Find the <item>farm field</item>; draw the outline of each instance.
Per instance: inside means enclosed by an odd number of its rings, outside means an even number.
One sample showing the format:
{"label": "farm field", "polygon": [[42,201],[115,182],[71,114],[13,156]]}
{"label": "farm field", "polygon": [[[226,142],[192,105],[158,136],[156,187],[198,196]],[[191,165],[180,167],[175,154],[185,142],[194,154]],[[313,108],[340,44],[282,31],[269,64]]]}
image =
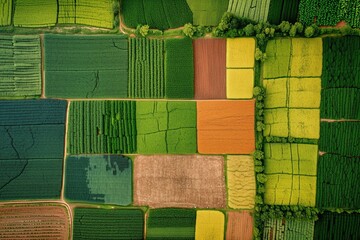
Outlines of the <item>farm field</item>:
{"label": "farm field", "polygon": [[44,239],[55,240],[68,239],[70,236],[70,227],[69,214],[67,208],[60,204],[18,204],[12,205],[0,206],[0,235],[1,239]]}
{"label": "farm field", "polygon": [[110,155],[98,155],[94,156],[88,155],[82,155],[78,156],[69,156],[66,161],[65,192],[65,197],[70,201],[77,201],[101,203],[107,204],[128,205],[132,202],[132,164],[130,159],[124,156]]}
{"label": "farm field", "polygon": [[234,240],[358,239],[360,200],[358,187],[360,143],[359,134],[360,114],[357,104],[360,100],[360,49],[359,8],[357,1],[343,0],[222,0],[55,0],[44,1],[18,0],[14,1],[0,0],[0,239],[221,239]]}
{"label": "farm field", "polygon": [[139,206],[146,205],[155,208],[171,207],[186,208],[222,208],[226,206],[224,167],[224,158],[220,156],[179,155],[159,155],[141,156],[135,157],[134,164],[134,205]]}
{"label": "farm field", "polygon": [[131,1],[122,1],[122,11],[124,22],[127,27],[136,28],[138,24],[144,25],[148,25],[152,28],[157,28],[162,30],[170,28],[175,28],[183,26],[185,24],[193,21],[193,15],[188,5],[186,0],[177,0],[169,1],[155,0],[151,1],[137,0]]}
{"label": "farm field", "polygon": [[61,35],[47,34],[44,36],[45,54],[45,60],[44,65],[46,80],[45,93],[46,97],[69,98],[126,98],[128,85],[128,42],[126,36],[118,35],[89,36],[73,35]]}
{"label": "farm field", "polygon": [[0,37],[0,55],[1,59],[0,82],[0,98],[22,98],[39,97],[41,94],[41,55],[40,36],[36,35],[31,35],[23,36],[18,35],[10,36],[4,35]]}
{"label": "farm field", "polygon": [[73,239],[115,239],[143,239],[144,235],[143,229],[144,223],[143,224],[144,218],[142,211],[139,209],[122,209],[112,210],[92,208],[74,208],[74,214]]}

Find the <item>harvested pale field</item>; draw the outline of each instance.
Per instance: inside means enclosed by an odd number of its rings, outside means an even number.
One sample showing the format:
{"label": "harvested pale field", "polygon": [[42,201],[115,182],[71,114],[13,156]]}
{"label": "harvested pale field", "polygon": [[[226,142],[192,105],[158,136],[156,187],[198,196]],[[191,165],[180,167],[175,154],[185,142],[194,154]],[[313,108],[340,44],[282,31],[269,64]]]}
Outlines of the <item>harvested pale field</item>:
{"label": "harvested pale field", "polygon": [[69,239],[70,229],[69,216],[66,208],[61,205],[48,205],[29,204],[25,205],[16,205],[0,207],[0,239],[40,239],[44,240],[47,239],[52,240]]}
{"label": "harvested pale field", "polygon": [[226,39],[197,39],[193,41],[194,50],[195,78],[195,99],[226,99]]}
{"label": "harvested pale field", "polygon": [[251,154],[255,149],[255,134],[254,129],[255,115],[255,100],[242,100],[240,101],[197,101],[197,120],[198,152],[204,154]]}
{"label": "harvested pale field", "polygon": [[150,156],[137,156],[134,161],[134,205],[141,206],[148,206],[156,208],[167,207],[174,207],[191,208],[195,207],[202,208],[224,208],[226,205],[224,167],[224,160],[222,156],[179,155],[154,155]]}
{"label": "harvested pale field", "polygon": [[254,161],[252,156],[238,155],[229,155],[227,158],[227,175],[228,197],[228,207],[235,209],[250,209],[254,208],[255,203],[256,187],[254,165]]}
{"label": "harvested pale field", "polygon": [[249,211],[243,211],[241,212],[228,212],[227,215],[227,224],[226,239],[229,240],[249,240],[253,239],[253,226],[254,220],[252,215],[251,215]]}

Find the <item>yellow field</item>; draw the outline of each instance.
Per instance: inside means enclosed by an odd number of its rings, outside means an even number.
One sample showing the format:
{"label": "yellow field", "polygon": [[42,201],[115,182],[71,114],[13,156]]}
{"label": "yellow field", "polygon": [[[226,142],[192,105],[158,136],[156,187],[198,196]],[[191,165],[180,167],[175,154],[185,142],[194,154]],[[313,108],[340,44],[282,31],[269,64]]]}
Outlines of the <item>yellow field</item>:
{"label": "yellow field", "polygon": [[226,74],[226,86],[227,98],[232,99],[249,99],[253,97],[254,77],[254,70],[252,69],[227,69]]}
{"label": "yellow field", "polygon": [[195,238],[197,240],[220,240],[224,239],[224,231],[225,217],[223,213],[219,211],[209,210],[199,210],[196,215],[196,219]]}
{"label": "yellow field", "polygon": [[320,110],[318,109],[289,109],[289,126],[290,136],[296,138],[298,138],[319,139],[320,131]]}
{"label": "yellow field", "polygon": [[235,209],[250,209],[254,208],[254,204],[256,192],[256,186],[254,170],[254,161],[251,156],[243,155],[227,155],[227,173],[228,195],[228,207]]}
{"label": "yellow field", "polygon": [[320,108],[321,86],[321,78],[290,78],[289,81],[290,92],[289,97],[289,108]]}
{"label": "yellow field", "polygon": [[289,126],[288,117],[288,111],[290,111],[286,108],[279,108],[275,109],[265,109],[264,114],[264,121],[265,125],[264,136],[273,136],[284,137],[288,137],[289,133],[288,124]]}
{"label": "yellow field", "polygon": [[266,191],[264,195],[264,200],[266,204],[285,205],[294,205],[315,206],[316,188],[317,161],[318,155],[318,146],[309,144],[292,144],[274,143],[272,144],[265,144],[265,160],[264,165],[268,180],[265,184]]}
{"label": "yellow field", "polygon": [[290,70],[290,75],[293,77],[305,77],[309,76],[314,77],[320,77],[322,72],[322,38],[292,38],[292,54]]}
{"label": "yellow field", "polygon": [[226,64],[227,68],[252,68],[254,67],[255,53],[255,39],[253,38],[229,38],[227,39],[226,56]]}
{"label": "yellow field", "polygon": [[288,105],[287,101],[288,97],[287,90],[287,83],[288,79],[286,78],[281,78],[277,79],[273,79],[263,80],[263,85],[266,90],[265,104],[265,108],[274,108],[287,107]]}

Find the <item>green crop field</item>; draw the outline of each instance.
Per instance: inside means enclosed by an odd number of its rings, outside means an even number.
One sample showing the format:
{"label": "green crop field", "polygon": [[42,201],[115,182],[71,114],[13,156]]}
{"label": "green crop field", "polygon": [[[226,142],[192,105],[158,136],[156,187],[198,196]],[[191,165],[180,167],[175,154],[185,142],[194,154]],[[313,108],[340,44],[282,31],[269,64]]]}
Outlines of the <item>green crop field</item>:
{"label": "green crop field", "polygon": [[156,0],[149,1],[143,0],[133,0],[129,1],[122,1],[122,11],[124,22],[127,27],[136,28],[138,24],[148,25],[152,28],[162,29],[161,30],[180,27],[187,23],[192,23],[192,13],[186,1],[187,0],[174,0],[170,1]]}
{"label": "green crop field", "polygon": [[348,23],[353,27],[360,27],[360,20],[359,16],[360,8],[360,2],[352,0],[300,0],[299,9],[299,20],[305,24],[309,25],[313,23],[316,17],[316,23],[320,25],[335,25],[340,21],[344,20]]}
{"label": "green crop field", "polygon": [[191,39],[184,38],[182,39],[169,39],[165,40],[165,94],[167,98],[194,98],[194,64],[193,47]]}
{"label": "green crop field", "polygon": [[147,226],[146,239],[152,240],[157,239],[195,239],[195,234],[196,212],[194,209],[173,209],[151,209],[149,215],[147,222]]}
{"label": "green crop field", "polygon": [[74,213],[73,239],[95,239],[99,240],[118,239],[137,239],[141,240],[144,239],[143,226],[144,228],[144,216],[142,211],[137,209],[126,209],[116,210],[112,209],[106,210],[107,209],[75,208]]}
{"label": "green crop field", "polygon": [[346,157],[334,154],[325,154],[319,158],[318,167],[317,192],[316,206],[320,208],[332,208],[355,209],[360,205],[360,190],[357,186],[358,184],[357,179],[360,172],[360,164],[357,157]]}
{"label": "green crop field", "polygon": [[122,205],[129,205],[132,201],[132,166],[131,161],[128,157],[113,155],[97,155],[93,156],[85,155],[81,156],[69,156],[66,161],[65,194],[66,198],[71,201],[80,201]]}
{"label": "green crop field", "polygon": [[318,240],[339,239],[360,239],[360,233],[359,229],[360,223],[360,214],[356,213],[352,214],[344,213],[339,214],[339,213],[326,212],[326,213],[320,215],[318,220],[315,222],[314,239]]}
{"label": "green crop field", "polygon": [[164,64],[164,41],[156,39],[136,38],[129,38],[129,80],[128,87],[129,85],[128,96],[134,98],[163,98],[165,95]]}
{"label": "green crop field", "polygon": [[299,5],[300,0],[270,0],[270,4],[268,12],[269,12],[267,20],[271,23],[274,24],[279,24],[283,21],[288,21],[292,23],[296,22],[297,20]]}
{"label": "green crop field", "polygon": [[2,0],[4,1],[0,1],[0,26],[6,26],[11,24],[12,14],[12,0]]}
{"label": "green crop field", "polygon": [[215,26],[219,23],[223,14],[227,11],[229,0],[224,0],[218,1],[220,0],[186,0],[193,14],[193,21],[194,25]]}
{"label": "green crop field", "polygon": [[45,92],[46,97],[71,98],[123,98],[127,97],[128,59],[128,44],[127,37],[123,35],[104,35],[92,36],[70,35],[59,35],[47,34],[44,36],[45,54],[44,68],[46,77]]}
{"label": "green crop field", "polygon": [[358,136],[360,129],[360,122],[321,122],[320,126],[320,133],[319,150],[324,152],[338,154],[346,156],[360,156],[360,139]]}
{"label": "green crop field", "polygon": [[70,103],[69,115],[68,144],[67,148],[69,154],[112,153],[116,154],[123,153],[134,153],[136,150],[136,121],[135,117],[136,109],[136,103],[133,101],[75,101]]}
{"label": "green crop field", "polygon": [[235,16],[247,18],[253,20],[257,22],[266,22],[268,17],[269,9],[269,7],[271,0],[254,0],[256,1],[250,0],[229,0],[229,3],[227,11],[233,13]]}
{"label": "green crop field", "polygon": [[57,21],[57,0],[35,0],[37,1],[29,0],[15,0],[14,24],[15,26],[24,27],[39,27],[54,26]]}
{"label": "green crop field", "polygon": [[66,102],[55,100],[18,100],[16,101],[0,101],[0,134],[2,138],[0,145],[1,152],[0,157],[0,200],[17,199],[38,199],[59,198],[61,189],[62,169],[64,150],[65,120]]}
{"label": "green crop field", "polygon": [[14,35],[12,36],[4,35],[0,37],[0,98],[16,98],[39,97],[41,94],[41,56],[40,37],[35,35]]}
{"label": "green crop field", "polygon": [[145,102],[136,102],[136,118],[138,153],[142,154],[163,153],[171,153],[176,154],[180,153],[185,154],[196,153],[196,102],[177,102],[168,101],[164,102],[148,101]]}
{"label": "green crop field", "polygon": [[313,239],[314,233],[314,221],[308,220],[300,220],[296,219],[292,220],[278,219],[270,219],[265,222],[263,237],[262,240],[283,240],[281,239],[288,240],[286,239],[293,240],[299,240],[303,239],[304,240]]}

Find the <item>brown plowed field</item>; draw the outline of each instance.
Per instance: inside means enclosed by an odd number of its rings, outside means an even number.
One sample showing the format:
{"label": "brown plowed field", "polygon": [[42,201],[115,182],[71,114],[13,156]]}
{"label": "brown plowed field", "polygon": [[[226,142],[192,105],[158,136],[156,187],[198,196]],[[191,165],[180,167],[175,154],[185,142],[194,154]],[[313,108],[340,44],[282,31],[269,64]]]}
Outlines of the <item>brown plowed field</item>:
{"label": "brown plowed field", "polygon": [[255,149],[255,100],[250,100],[226,101],[197,101],[197,128],[198,152],[204,154],[251,154]]}
{"label": "brown plowed field", "polygon": [[156,208],[167,207],[178,207],[191,208],[195,207],[202,208],[224,208],[226,205],[226,196],[224,170],[224,158],[220,156],[181,155],[180,155],[155,155],[151,156],[139,156],[134,159],[134,205],[144,206],[148,206]]}
{"label": "brown plowed field", "polygon": [[194,51],[195,82],[195,99],[226,99],[226,39],[197,39],[193,41]]}
{"label": "brown plowed field", "polygon": [[252,240],[253,238],[253,218],[250,214],[249,211],[243,211],[241,212],[228,212],[228,217],[227,228],[226,239],[229,240]]}
{"label": "brown plowed field", "polygon": [[69,239],[70,226],[68,213],[65,207],[61,205],[57,206],[50,206],[44,205],[44,206],[33,204],[31,205],[23,205],[15,206],[17,205],[0,207],[0,239],[41,239],[58,240]]}

